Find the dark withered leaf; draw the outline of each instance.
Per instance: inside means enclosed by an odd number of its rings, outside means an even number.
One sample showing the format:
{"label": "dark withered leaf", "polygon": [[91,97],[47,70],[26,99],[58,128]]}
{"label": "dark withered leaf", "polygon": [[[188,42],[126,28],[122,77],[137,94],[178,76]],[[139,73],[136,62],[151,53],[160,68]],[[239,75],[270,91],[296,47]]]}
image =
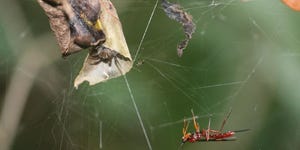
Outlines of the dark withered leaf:
{"label": "dark withered leaf", "polygon": [[57,3],[53,1],[50,3],[48,3],[49,0],[46,2],[42,0],[38,0],[38,1],[40,5],[43,9],[48,17],[50,25],[50,26],[56,37],[60,48],[63,55],[69,51],[69,53],[74,53],[72,52],[80,51],[82,48],[73,41],[75,40],[71,38],[71,33],[69,24],[63,9],[62,5]]}
{"label": "dark withered leaf", "polygon": [[162,0],[162,5],[163,9],[168,17],[182,24],[185,35],[186,38],[179,43],[177,47],[177,52],[179,57],[181,57],[183,53],[183,51],[187,46],[189,41],[192,37],[192,35],[195,31],[196,27],[195,23],[194,23],[191,15],[184,11],[180,5],[169,2],[166,0]]}
{"label": "dark withered leaf", "polygon": [[71,54],[79,51],[85,48],[88,48],[95,45],[103,43],[105,40],[105,36],[100,27],[96,26],[98,20],[101,12],[101,8],[100,4],[98,0],[37,0],[45,12],[48,17],[51,28],[55,35],[62,52],[62,56],[67,56]]}
{"label": "dark withered leaf", "polygon": [[[76,13],[81,13],[86,15],[87,19],[93,22],[95,22],[98,18],[99,20],[100,11],[101,9],[100,4],[98,0],[68,0],[71,1],[72,8],[74,8],[74,12]],[[81,14],[77,14],[79,15]]]}
{"label": "dark withered leaf", "polygon": [[71,31],[71,36],[74,40],[74,42],[83,48],[87,48],[101,44],[105,41],[105,36],[101,28],[101,24],[99,20],[100,15],[101,13],[101,9],[100,2],[97,0],[64,0],[62,4],[63,4],[64,11],[68,17]]}

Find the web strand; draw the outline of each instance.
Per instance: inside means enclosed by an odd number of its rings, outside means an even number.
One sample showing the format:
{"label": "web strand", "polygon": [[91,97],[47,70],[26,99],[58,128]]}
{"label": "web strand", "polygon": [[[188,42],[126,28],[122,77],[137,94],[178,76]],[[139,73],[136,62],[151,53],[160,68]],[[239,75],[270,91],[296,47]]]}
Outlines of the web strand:
{"label": "web strand", "polygon": [[[142,120],[141,117],[139,110],[136,104],[135,99],[133,94],[129,83],[127,79],[126,75],[123,75],[129,93],[136,112],[138,118],[146,140],[149,150],[152,150],[152,147],[145,128]],[[141,47],[142,45],[148,30],[158,5],[158,1],[160,0],[156,0],[156,2],[154,6],[149,19],[145,29],[142,37],[139,43],[139,45],[133,60],[133,62],[135,62],[138,55],[141,49]]]}
{"label": "web strand", "polygon": [[135,99],[133,94],[129,83],[127,79],[126,75],[123,75],[124,79],[126,83],[127,88],[131,98],[132,102],[134,106],[134,108],[136,112],[137,116],[139,120],[139,122],[143,131],[144,135],[148,145],[149,150],[152,150],[152,147],[150,141],[148,137],[148,135],[144,126],[139,110],[136,104]]}
{"label": "web strand", "polygon": [[134,57],[133,62],[135,62],[138,55],[141,49],[141,47],[145,38],[146,35],[149,27],[153,18],[153,17],[158,5],[158,1],[160,0],[156,0],[156,2],[154,6],[149,19],[147,25],[145,29],[142,37],[139,44],[138,48]]}
{"label": "web strand", "polygon": [[103,127],[103,123],[101,119],[99,122],[99,149],[102,149],[103,147],[103,146],[102,139],[103,141],[102,137]]}

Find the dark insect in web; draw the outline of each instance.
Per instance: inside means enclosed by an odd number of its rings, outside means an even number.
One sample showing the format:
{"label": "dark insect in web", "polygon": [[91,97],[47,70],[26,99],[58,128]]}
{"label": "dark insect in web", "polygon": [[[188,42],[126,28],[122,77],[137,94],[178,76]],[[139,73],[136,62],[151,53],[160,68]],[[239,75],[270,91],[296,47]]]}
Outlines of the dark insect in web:
{"label": "dark insect in web", "polygon": [[168,17],[182,24],[185,35],[185,39],[180,42],[177,46],[177,52],[179,57],[181,57],[183,53],[183,51],[187,46],[189,41],[192,37],[192,35],[195,31],[196,27],[195,23],[194,23],[191,15],[184,11],[182,7],[178,4],[176,4],[169,2],[166,0],[162,0],[162,4],[163,9]]}

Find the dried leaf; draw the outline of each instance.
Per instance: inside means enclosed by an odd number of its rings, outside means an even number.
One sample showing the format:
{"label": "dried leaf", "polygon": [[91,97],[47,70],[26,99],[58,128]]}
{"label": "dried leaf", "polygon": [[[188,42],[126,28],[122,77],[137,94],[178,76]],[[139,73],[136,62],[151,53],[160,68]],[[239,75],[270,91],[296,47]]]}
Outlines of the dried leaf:
{"label": "dried leaf", "polygon": [[118,17],[116,10],[113,5],[109,0],[99,0],[101,5],[101,9],[100,22],[101,22],[103,31],[106,37],[106,41],[101,45],[92,49],[87,57],[81,70],[79,74],[76,78],[74,84],[76,88],[84,81],[88,81],[90,85],[92,85],[123,75],[129,71],[132,67],[132,61],[126,41],[122,30],[122,26]]}
{"label": "dried leaf", "polygon": [[186,38],[179,43],[177,47],[177,52],[179,57],[181,57],[183,53],[183,51],[187,46],[189,41],[192,37],[192,34],[195,32],[196,26],[193,21],[192,16],[183,10],[181,6],[178,4],[171,3],[166,0],[162,0],[162,5],[163,9],[168,17],[182,24],[185,34]]}

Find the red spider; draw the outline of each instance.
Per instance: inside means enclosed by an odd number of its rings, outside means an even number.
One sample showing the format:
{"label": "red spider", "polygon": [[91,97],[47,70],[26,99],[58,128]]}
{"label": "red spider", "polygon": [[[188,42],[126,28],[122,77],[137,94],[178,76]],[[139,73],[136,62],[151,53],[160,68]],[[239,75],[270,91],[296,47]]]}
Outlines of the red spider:
{"label": "red spider", "polygon": [[200,131],[200,127],[199,125],[196,121],[193,111],[192,111],[194,127],[195,127],[195,132],[191,133],[187,133],[188,125],[187,121],[185,120],[184,119],[183,135],[182,140],[182,144],[184,144],[186,142],[195,143],[193,142],[200,141],[230,141],[235,140],[235,138],[234,136],[236,132],[241,132],[250,130],[248,129],[236,131],[230,131],[222,132],[224,126],[231,113],[231,110],[230,110],[226,118],[224,119],[222,124],[220,130],[214,130],[210,129],[210,120],[209,118],[208,129],[202,129],[202,131]]}

